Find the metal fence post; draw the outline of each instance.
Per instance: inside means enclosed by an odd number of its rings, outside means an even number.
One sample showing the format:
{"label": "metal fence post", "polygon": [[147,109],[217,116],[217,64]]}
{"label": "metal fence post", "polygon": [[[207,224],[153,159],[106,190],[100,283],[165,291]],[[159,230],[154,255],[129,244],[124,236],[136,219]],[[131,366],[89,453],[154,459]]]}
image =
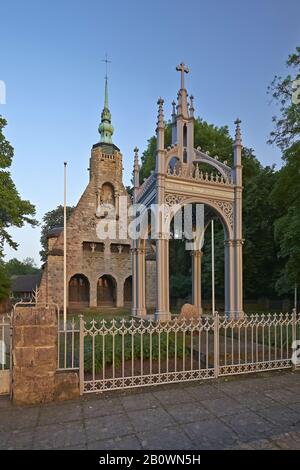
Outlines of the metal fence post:
{"label": "metal fence post", "polygon": [[84,389],[84,321],[82,313],[79,317],[80,326],[79,331],[79,379],[80,395],[83,395]]}
{"label": "metal fence post", "polygon": [[219,373],[219,315],[217,312],[214,317],[214,377],[218,379]]}

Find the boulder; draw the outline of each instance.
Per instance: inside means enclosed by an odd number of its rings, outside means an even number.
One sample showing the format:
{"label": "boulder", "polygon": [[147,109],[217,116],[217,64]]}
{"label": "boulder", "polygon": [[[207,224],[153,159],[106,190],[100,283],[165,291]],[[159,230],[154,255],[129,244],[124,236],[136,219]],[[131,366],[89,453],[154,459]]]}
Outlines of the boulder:
{"label": "boulder", "polygon": [[180,313],[178,317],[179,320],[198,320],[201,316],[199,312],[199,308],[192,304],[189,304],[187,303],[182,306]]}

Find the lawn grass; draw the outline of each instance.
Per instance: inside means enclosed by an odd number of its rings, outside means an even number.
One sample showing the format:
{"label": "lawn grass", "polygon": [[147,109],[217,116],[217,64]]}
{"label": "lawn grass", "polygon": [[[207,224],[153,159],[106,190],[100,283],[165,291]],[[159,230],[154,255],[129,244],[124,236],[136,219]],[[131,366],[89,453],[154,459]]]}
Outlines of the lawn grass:
{"label": "lawn grass", "polygon": [[90,374],[93,370],[93,348],[96,353],[94,356],[94,372],[99,373],[104,368],[113,364],[116,369],[120,367],[123,361],[125,363],[134,359],[146,361],[151,358],[154,361],[165,359],[171,359],[176,356],[179,359],[190,357],[190,350],[187,343],[191,337],[178,332],[175,339],[175,333],[164,333],[156,334],[142,333],[144,334],[127,335],[123,336],[119,334],[103,336],[98,335],[94,337],[88,335],[85,338],[84,357],[85,371]]}

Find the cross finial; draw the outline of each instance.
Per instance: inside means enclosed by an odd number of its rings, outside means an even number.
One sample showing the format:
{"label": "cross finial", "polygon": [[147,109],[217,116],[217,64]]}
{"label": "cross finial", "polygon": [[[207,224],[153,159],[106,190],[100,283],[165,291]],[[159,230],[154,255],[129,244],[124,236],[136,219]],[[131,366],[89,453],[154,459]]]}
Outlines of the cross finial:
{"label": "cross finial", "polygon": [[139,150],[136,145],[136,147],[134,149],[134,166],[135,170],[139,170],[139,156],[138,154]]}
{"label": "cross finial", "polygon": [[111,63],[111,59],[110,61],[108,58],[107,52],[105,55],[105,59],[102,59],[102,62],[105,62],[106,66],[106,73],[105,78],[107,81],[108,75],[107,77],[108,67],[108,63]]}
{"label": "cross finial", "polygon": [[181,73],[181,89],[184,89],[184,73],[189,73],[189,69],[183,62],[176,66],[176,71],[180,71]]}
{"label": "cross finial", "polygon": [[175,115],[176,113],[175,108],[176,110],[175,106],[176,108],[176,103],[173,99],[172,104],[172,114]]}
{"label": "cross finial", "polygon": [[240,127],[241,121],[238,117],[234,122],[236,126],[235,133],[235,143],[240,144],[241,144],[241,134]]}

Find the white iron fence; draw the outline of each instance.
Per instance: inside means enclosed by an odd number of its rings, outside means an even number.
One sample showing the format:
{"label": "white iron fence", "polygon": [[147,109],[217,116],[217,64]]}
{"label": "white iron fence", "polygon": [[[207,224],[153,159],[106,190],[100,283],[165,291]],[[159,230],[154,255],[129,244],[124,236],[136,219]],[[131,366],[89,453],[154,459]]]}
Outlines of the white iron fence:
{"label": "white iron fence", "polygon": [[57,345],[58,343],[57,368],[58,370],[73,369],[79,369],[79,317],[77,321],[73,318],[67,322],[65,329],[63,319],[58,313],[58,332]]}
{"label": "white iron fence", "polygon": [[81,315],[78,321],[72,320],[65,332],[61,324],[58,334],[59,353],[58,358],[58,369],[79,368],[81,394],[93,392],[213,378],[221,376],[289,368],[293,367],[292,358],[292,342],[300,339],[300,320],[296,313],[287,314],[248,315],[241,319],[231,319],[224,316],[202,317],[193,321],[175,319],[165,323],[142,319],[85,320]]}
{"label": "white iron fence", "polygon": [[12,345],[11,314],[0,314],[0,395],[10,393],[11,371],[11,357]]}

